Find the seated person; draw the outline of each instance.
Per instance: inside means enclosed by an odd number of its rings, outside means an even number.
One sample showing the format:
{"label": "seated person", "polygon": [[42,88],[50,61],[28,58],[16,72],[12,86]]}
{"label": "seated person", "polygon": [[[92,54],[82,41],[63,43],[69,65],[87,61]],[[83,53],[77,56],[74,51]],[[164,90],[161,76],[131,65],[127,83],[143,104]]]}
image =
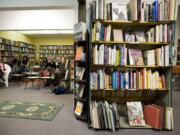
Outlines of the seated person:
{"label": "seated person", "polygon": [[19,66],[17,67],[16,72],[13,73],[21,74],[27,71],[27,67],[29,64],[29,58],[26,56],[25,55],[22,59],[22,60]]}
{"label": "seated person", "polygon": [[49,68],[53,68],[56,69],[56,65],[53,59],[51,58],[49,58],[47,63],[45,67],[45,69]]}
{"label": "seated person", "polygon": [[12,72],[16,72],[19,66],[20,66],[20,62],[17,55],[16,55],[14,59],[12,60],[10,65],[12,69]]}
{"label": "seated person", "polygon": [[0,75],[2,78],[2,79],[4,82],[7,88],[9,85],[9,75],[11,71],[11,68],[8,64],[0,63],[0,74],[2,75]]}

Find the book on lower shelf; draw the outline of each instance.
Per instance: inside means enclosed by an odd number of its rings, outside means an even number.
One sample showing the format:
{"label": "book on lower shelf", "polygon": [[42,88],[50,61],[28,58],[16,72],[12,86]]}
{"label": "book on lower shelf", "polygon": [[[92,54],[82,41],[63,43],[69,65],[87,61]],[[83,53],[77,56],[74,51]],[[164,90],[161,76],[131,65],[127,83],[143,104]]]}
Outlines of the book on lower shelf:
{"label": "book on lower shelf", "polygon": [[142,107],[141,102],[128,102],[126,103],[127,105],[128,119],[130,127],[131,126],[145,126],[145,123],[143,111]]}
{"label": "book on lower shelf", "polygon": [[79,116],[81,116],[82,115],[84,103],[79,101],[77,101],[75,109],[75,114]]}
{"label": "book on lower shelf", "polygon": [[[90,117],[91,123],[90,127],[94,128],[95,129],[106,129],[113,130],[113,131],[120,128],[142,128],[167,129],[167,126],[169,126],[169,130],[172,129],[173,124],[173,120],[172,111],[171,111],[167,113],[164,108],[169,108],[169,110],[172,110],[172,107],[167,107],[169,106],[162,107],[154,104],[144,105],[140,101],[132,102],[126,102],[126,104],[121,103],[109,102],[105,100],[106,101],[91,101],[90,106]],[[168,120],[166,119],[163,120],[163,115],[167,116],[168,114]],[[152,110],[148,109],[152,107],[153,108]],[[156,127],[152,125],[156,125],[158,127]],[[152,123],[150,122],[153,121]]]}
{"label": "book on lower shelf", "polygon": [[[151,126],[152,128],[157,129],[162,129],[163,127],[164,110],[164,108],[159,106],[153,105],[145,105],[144,108],[144,115],[146,123],[147,124]],[[153,117],[148,117],[151,115]]]}

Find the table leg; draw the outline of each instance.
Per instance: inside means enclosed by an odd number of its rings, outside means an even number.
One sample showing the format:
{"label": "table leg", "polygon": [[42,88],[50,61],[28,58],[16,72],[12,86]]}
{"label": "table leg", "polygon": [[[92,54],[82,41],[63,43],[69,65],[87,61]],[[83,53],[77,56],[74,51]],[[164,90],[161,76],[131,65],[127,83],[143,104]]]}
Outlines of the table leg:
{"label": "table leg", "polygon": [[25,82],[26,82],[24,90],[26,89],[28,83],[28,79],[26,77]]}

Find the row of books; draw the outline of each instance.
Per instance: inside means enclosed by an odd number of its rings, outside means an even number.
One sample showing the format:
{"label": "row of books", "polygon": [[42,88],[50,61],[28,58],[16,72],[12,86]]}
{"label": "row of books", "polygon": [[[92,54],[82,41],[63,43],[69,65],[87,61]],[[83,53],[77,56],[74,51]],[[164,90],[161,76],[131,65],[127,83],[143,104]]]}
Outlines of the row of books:
{"label": "row of books", "polygon": [[98,19],[109,20],[118,21],[116,20],[124,21],[128,21],[126,20],[133,21],[163,21],[174,20],[175,18],[175,12],[176,4],[175,0],[150,0],[152,1],[146,0],[130,0],[129,4],[120,2],[118,3],[109,2],[106,0],[93,0],[92,3],[91,10],[92,15],[92,19]]}
{"label": "row of books", "polygon": [[0,37],[0,43],[12,45],[16,45],[16,41],[10,40],[3,38]]}
{"label": "row of books", "polygon": [[72,49],[75,47],[71,45],[41,45],[40,48],[42,50],[57,50],[68,49]]}
{"label": "row of books", "polygon": [[173,129],[173,112],[172,107],[164,106],[164,107],[153,104],[146,105],[142,106],[141,102],[126,102],[126,105],[122,104],[113,103],[109,103],[106,101],[92,101],[90,104],[90,113],[91,127],[95,129],[108,129],[114,131],[126,125],[129,125],[129,127],[149,127],[155,129],[166,129],[170,130]]}
{"label": "row of books", "polygon": [[92,56],[93,58],[92,63],[96,65],[100,64],[101,65],[111,65],[115,66],[124,65],[130,64],[128,65],[135,65],[142,66],[140,65],[153,66],[170,66],[171,64],[171,45],[162,46],[161,48],[153,49],[154,50],[143,51],[139,49],[127,49],[124,44],[124,46],[119,46],[113,45],[115,46],[111,46],[99,45],[101,46],[95,45],[92,50]]}
{"label": "row of books", "polygon": [[61,54],[73,54],[75,52],[72,50],[40,50],[40,53],[49,54],[58,54],[56,55]]}
{"label": "row of books", "polygon": [[149,42],[174,42],[174,36],[175,38],[174,34],[174,30],[175,32],[174,27],[175,27],[174,24],[167,25],[167,24],[162,25],[162,24],[160,25],[156,25],[155,28],[151,28],[147,33],[146,31],[146,41]]}
{"label": "row of books", "polygon": [[97,21],[94,25],[92,31],[92,41],[117,41],[124,42],[122,41],[131,42],[173,42],[174,40],[174,24],[166,24],[156,25],[155,27],[145,31],[140,30],[130,31],[122,29],[112,28],[113,27],[109,24],[108,26],[104,26],[100,21]]}
{"label": "row of books", "polygon": [[109,104],[106,100],[105,102],[99,101],[101,102],[92,101],[90,104],[90,116],[91,124],[90,126],[95,129],[107,129],[115,131],[115,129],[121,128],[120,127],[120,120],[119,105],[117,103],[113,103]]}
{"label": "row of books", "polygon": [[92,54],[93,58],[93,64],[110,65],[118,66],[119,65],[126,65],[127,63],[127,48],[124,46],[116,46],[110,47],[103,45],[97,46],[99,45],[95,45],[92,50],[93,50]]}
{"label": "row of books", "polygon": [[166,83],[166,79],[164,74],[161,74],[157,71],[153,71],[150,69],[146,70],[148,69],[145,68],[141,70],[132,71],[132,70],[126,72],[114,71],[111,73],[106,73],[106,71],[99,69],[101,70],[97,70],[97,72],[91,72],[90,76],[91,78],[90,83],[90,87],[92,90],[101,89],[115,89],[113,90],[122,89],[122,90],[127,89],[165,89],[167,88]]}

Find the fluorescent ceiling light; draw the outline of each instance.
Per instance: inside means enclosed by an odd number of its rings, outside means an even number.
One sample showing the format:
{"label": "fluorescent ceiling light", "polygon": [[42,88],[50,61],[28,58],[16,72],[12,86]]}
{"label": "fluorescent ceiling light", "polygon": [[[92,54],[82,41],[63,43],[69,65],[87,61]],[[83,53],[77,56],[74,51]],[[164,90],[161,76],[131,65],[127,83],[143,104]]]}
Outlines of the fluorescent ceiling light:
{"label": "fluorescent ceiling light", "polygon": [[49,34],[47,35],[52,34],[73,34],[74,32],[75,31],[70,29],[68,30],[32,30],[22,31],[18,31],[24,34],[31,35],[41,34],[44,35]]}

